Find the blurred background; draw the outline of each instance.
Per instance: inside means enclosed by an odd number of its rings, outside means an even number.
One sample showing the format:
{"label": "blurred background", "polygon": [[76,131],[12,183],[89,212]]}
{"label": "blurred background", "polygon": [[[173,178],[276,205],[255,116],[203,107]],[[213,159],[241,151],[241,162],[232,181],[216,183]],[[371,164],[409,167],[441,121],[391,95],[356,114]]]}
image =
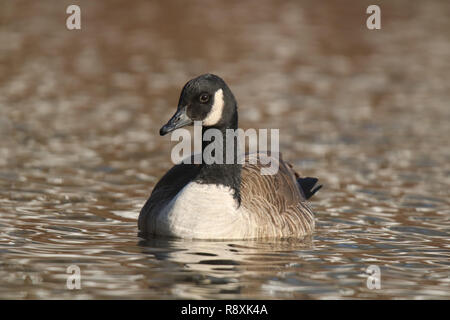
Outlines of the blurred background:
{"label": "blurred background", "polygon": [[[0,12],[0,273],[0,298],[273,298],[449,298],[450,134],[450,1],[267,1],[111,1],[2,0]],[[311,200],[317,217],[317,231],[311,241],[282,243],[263,242],[213,243],[160,240],[140,241],[137,235],[136,217],[157,180],[171,167],[170,154],[173,142],[157,133],[175,110],[182,86],[193,77],[210,71],[224,78],[238,99],[240,128],[280,128],[280,150],[302,175],[318,177],[325,187]],[[65,289],[66,269],[70,264],[80,265],[83,274],[82,291]],[[364,271],[371,263],[382,267],[382,290],[368,290]],[[66,8],[72,3],[81,7],[81,30],[66,30]],[[373,3],[381,7],[381,30],[366,29],[366,8]]]}

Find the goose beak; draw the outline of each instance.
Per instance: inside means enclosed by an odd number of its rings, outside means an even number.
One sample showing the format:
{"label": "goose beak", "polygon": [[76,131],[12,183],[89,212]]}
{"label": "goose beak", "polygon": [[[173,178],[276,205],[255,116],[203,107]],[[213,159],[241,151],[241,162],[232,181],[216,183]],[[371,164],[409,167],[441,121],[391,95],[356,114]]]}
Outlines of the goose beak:
{"label": "goose beak", "polygon": [[160,130],[160,135],[163,136],[179,128],[186,127],[184,126],[190,125],[193,123],[191,119],[187,116],[186,111],[186,107],[182,107],[177,110],[177,111],[167,123]]}

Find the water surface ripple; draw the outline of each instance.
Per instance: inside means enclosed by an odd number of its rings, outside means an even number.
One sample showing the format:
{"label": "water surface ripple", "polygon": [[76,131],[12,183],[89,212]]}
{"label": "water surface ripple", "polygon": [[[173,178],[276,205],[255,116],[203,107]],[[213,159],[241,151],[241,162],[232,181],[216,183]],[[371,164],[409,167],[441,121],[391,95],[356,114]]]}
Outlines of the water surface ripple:
{"label": "water surface ripple", "polygon": [[[370,31],[365,28],[366,1],[319,2],[305,1],[228,1],[221,4],[201,1],[150,2],[146,1],[78,1],[82,9],[82,31],[68,31],[64,25],[66,2],[17,0],[4,2],[0,15],[0,298],[22,299],[159,299],[163,298],[216,299],[254,298],[283,299],[418,299],[450,299],[450,149],[449,145],[450,95],[450,7],[449,1],[384,3],[382,7],[382,30]],[[310,202],[316,214],[317,229],[313,237],[302,241],[190,241],[138,238],[137,215],[159,177],[170,168],[170,151],[174,143],[157,133],[175,109],[181,87],[189,78],[210,71],[225,78],[238,99],[241,128],[279,128],[282,155],[303,175],[319,177],[324,187]],[[81,290],[66,289],[67,266],[78,265],[81,270]],[[366,269],[373,264],[381,269],[381,289],[368,289]]]}

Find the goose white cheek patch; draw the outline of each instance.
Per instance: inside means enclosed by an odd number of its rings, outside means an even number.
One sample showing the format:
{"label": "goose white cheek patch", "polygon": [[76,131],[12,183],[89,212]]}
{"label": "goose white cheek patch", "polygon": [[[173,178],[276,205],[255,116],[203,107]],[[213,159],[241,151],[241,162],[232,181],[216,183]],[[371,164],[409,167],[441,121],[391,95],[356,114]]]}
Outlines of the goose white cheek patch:
{"label": "goose white cheek patch", "polygon": [[218,89],[220,90],[217,90],[214,96],[214,103],[210,111],[207,116],[203,121],[203,125],[207,126],[211,126],[217,124],[220,120],[221,119],[224,106],[223,92],[222,89]]}

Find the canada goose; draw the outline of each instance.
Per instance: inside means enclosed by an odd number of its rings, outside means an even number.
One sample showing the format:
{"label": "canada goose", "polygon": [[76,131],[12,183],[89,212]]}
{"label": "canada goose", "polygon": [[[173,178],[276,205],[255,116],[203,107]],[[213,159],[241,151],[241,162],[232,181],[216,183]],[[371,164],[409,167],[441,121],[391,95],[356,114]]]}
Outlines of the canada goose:
{"label": "canada goose", "polygon": [[[315,225],[313,213],[306,202],[321,186],[315,186],[317,178],[300,178],[290,165],[278,157],[270,160],[278,161],[279,169],[275,175],[260,175],[261,164],[248,161],[254,157],[258,159],[266,155],[261,153],[246,155],[245,164],[205,164],[178,164],[171,168],[156,185],[140,213],[138,224],[140,231],[145,235],[161,235],[181,238],[198,239],[245,239],[303,237],[312,233]],[[195,121],[202,121],[202,135],[208,128],[216,128],[225,134],[226,129],[237,129],[238,124],[237,103],[230,89],[220,77],[210,74],[205,74],[193,79],[186,83],[181,93],[176,113],[160,130],[160,134],[164,135],[178,128],[190,125]],[[203,149],[211,142],[203,142]],[[227,144],[224,137],[223,145]]]}

